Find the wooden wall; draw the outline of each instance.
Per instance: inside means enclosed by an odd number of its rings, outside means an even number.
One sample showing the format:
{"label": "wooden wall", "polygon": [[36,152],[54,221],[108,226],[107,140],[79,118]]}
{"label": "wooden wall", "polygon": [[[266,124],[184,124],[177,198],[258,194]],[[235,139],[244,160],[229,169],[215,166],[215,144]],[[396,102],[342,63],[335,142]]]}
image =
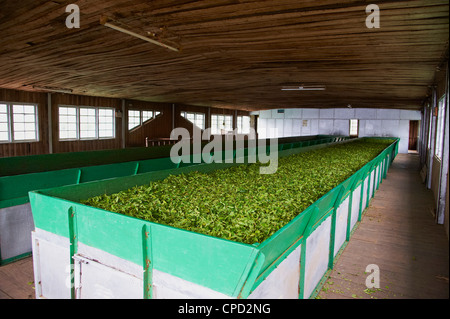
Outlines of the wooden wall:
{"label": "wooden wall", "polygon": [[[122,130],[125,129],[125,147],[140,147],[145,146],[145,140],[169,138],[173,127],[184,127],[192,134],[194,127],[192,123],[181,117],[180,111],[200,112],[205,114],[206,127],[210,127],[210,119],[207,114],[226,114],[233,115],[233,121],[235,126],[237,115],[249,115],[248,111],[237,111],[229,109],[221,109],[170,103],[158,103],[112,98],[75,95],[71,94],[50,93],[51,106],[52,146],[53,153],[68,152],[74,152],[105,149],[116,149],[122,147]],[[122,127],[122,117],[116,117],[116,134],[114,139],[81,140],[73,141],[59,141],[58,110],[58,105],[77,106],[114,107],[118,113],[122,112],[123,103],[125,107],[125,111],[122,115],[125,121],[125,128]],[[16,90],[0,89],[0,102],[34,103],[38,104],[39,141],[31,143],[0,143],[0,157],[20,156],[50,153],[49,138],[48,105],[49,93],[40,93]],[[128,120],[127,115],[129,109],[161,111],[162,115],[130,131],[127,127]]]}
{"label": "wooden wall", "polygon": [[52,113],[53,151],[54,153],[67,152],[73,152],[95,150],[121,148],[122,124],[120,118],[116,118],[115,125],[116,123],[116,135],[114,139],[81,140],[73,141],[59,141],[58,110],[58,105],[79,106],[108,107],[114,108],[118,111],[121,110],[121,100],[117,99],[97,97],[81,96],[69,94],[52,94],[51,100],[52,104]]}

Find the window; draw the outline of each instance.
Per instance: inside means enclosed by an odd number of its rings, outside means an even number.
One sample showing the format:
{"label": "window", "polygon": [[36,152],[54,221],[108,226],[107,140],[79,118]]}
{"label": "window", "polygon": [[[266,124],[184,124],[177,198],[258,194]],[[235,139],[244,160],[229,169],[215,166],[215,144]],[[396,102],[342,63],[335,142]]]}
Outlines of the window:
{"label": "window", "polygon": [[225,134],[228,132],[232,131],[232,116],[230,115],[211,115],[211,134]]}
{"label": "window", "polygon": [[128,110],[128,130],[131,130],[160,115],[161,113],[160,111],[146,110]]}
{"label": "window", "polygon": [[80,139],[96,139],[97,137],[96,113],[96,109],[90,108],[80,108],[79,111],[80,114],[79,119],[80,126],[79,130],[80,134]]}
{"label": "window", "polygon": [[78,130],[77,129],[77,108],[73,107],[59,107],[59,137],[62,141],[62,139],[77,139],[78,135],[77,134]]}
{"label": "window", "polygon": [[438,158],[442,158],[442,148],[444,132],[445,110],[445,95],[439,100],[438,107],[437,125],[436,132],[436,137],[435,154]]}
{"label": "window", "polygon": [[249,134],[250,132],[250,116],[237,116],[237,133],[240,134]]}
{"label": "window", "polygon": [[59,106],[59,140],[71,140],[84,139],[88,140],[95,139],[99,139],[115,138],[115,110],[112,108],[86,107],[63,106]]}
{"label": "window", "polygon": [[185,118],[191,122],[199,128],[203,130],[205,129],[205,114],[201,113],[186,112],[182,111],[180,115]]}
{"label": "window", "polygon": [[352,137],[357,137],[358,135],[358,128],[359,124],[357,119],[351,119],[350,122],[350,130],[349,135]]}
{"label": "window", "polygon": [[37,106],[33,104],[0,103],[0,142],[7,142],[38,141],[39,139],[38,135],[37,114]]}
{"label": "window", "polygon": [[101,108],[99,109],[98,110],[98,137],[101,138],[114,138],[115,136],[114,123],[114,113],[115,113],[113,109]]}

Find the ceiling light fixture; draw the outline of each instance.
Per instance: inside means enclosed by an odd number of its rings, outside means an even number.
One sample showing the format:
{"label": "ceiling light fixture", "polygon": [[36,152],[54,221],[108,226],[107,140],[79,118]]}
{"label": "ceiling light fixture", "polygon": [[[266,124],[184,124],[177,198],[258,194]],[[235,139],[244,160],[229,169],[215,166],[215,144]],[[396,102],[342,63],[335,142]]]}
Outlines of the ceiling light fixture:
{"label": "ceiling light fixture", "polygon": [[123,28],[113,24],[107,22],[108,18],[107,17],[103,17],[100,19],[100,23],[105,26],[120,32],[133,36],[156,45],[161,46],[167,49],[178,52],[180,50],[179,49],[168,45],[158,41],[141,35]]}
{"label": "ceiling light fixture", "polygon": [[280,89],[283,91],[322,91],[326,89],[326,87],[324,86],[309,86],[301,85],[299,86],[284,86]]}

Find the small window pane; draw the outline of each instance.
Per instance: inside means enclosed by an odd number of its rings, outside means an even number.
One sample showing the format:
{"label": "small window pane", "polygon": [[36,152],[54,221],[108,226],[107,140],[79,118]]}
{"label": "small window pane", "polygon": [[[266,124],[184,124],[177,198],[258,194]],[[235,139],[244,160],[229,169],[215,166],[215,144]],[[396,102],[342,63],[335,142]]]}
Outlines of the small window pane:
{"label": "small window pane", "polygon": [[142,116],[143,122],[147,122],[145,121],[149,120],[153,118],[153,111],[142,111]]}
{"label": "small window pane", "polygon": [[1,123],[0,121],[0,132],[7,132],[8,130],[8,124],[6,123]]}
{"label": "small window pane", "polygon": [[36,135],[34,131],[25,131],[25,139],[28,140],[34,140],[36,137]]}
{"label": "small window pane", "polygon": [[16,131],[18,132],[14,132],[14,139],[17,140],[23,140],[25,139],[25,135],[23,131]]}
{"label": "small window pane", "polygon": [[0,141],[7,141],[9,140],[9,136],[8,132],[6,132],[0,131]]}
{"label": "small window pane", "polygon": [[34,114],[35,112],[35,107],[32,105],[26,105],[22,106],[24,107],[24,113],[27,114]]}

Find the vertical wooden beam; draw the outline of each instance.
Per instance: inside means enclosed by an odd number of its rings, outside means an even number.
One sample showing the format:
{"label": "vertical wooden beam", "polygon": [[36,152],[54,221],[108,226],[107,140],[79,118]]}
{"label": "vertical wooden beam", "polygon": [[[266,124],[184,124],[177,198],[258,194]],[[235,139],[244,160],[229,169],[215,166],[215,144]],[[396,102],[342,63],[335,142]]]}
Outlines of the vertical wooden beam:
{"label": "vertical wooden beam", "polygon": [[[210,107],[208,107],[207,112],[207,120],[205,124],[206,128],[210,128],[211,130],[211,111]],[[209,142],[211,139],[211,132],[209,129],[208,140]]]}
{"label": "vertical wooden beam", "polygon": [[127,126],[125,112],[126,114],[126,108],[125,99],[122,99],[122,104],[121,108],[122,112],[121,126],[121,145],[122,149],[126,148],[126,140]]}
{"label": "vertical wooden beam", "polygon": [[430,128],[431,132],[430,140],[431,138],[430,149],[428,159],[427,185],[427,189],[431,189],[432,174],[433,160],[435,148],[436,123],[436,120],[434,114],[433,116],[433,111],[436,106],[437,101],[437,97],[436,86],[432,86],[432,102],[430,112],[431,120],[431,124]]}
{"label": "vertical wooden beam", "polygon": [[427,159],[426,157],[428,145],[429,121],[430,112],[429,103],[427,100],[424,104],[423,111],[423,115],[422,136],[422,144],[421,142],[422,147],[420,155],[421,162],[420,162],[422,166],[426,164]]}
{"label": "vertical wooden beam", "polygon": [[48,123],[48,153],[51,154],[53,153],[53,134],[52,115],[52,105],[51,92],[47,93],[47,103]]}
{"label": "vertical wooden beam", "polygon": [[424,142],[425,133],[426,111],[425,103],[424,102],[421,112],[421,116],[419,132],[418,150],[419,154],[420,161],[421,167],[423,164]]}
{"label": "vertical wooden beam", "polygon": [[172,130],[176,129],[175,128],[175,104],[172,104]]}
{"label": "vertical wooden beam", "polygon": [[448,84],[449,78],[449,72],[448,61],[447,63],[446,74],[444,108],[444,116],[443,135],[442,144],[441,167],[439,185],[438,200],[438,204],[436,217],[436,221],[439,225],[444,223],[445,215],[446,195],[449,163],[449,140],[450,136],[449,131],[449,88]]}

